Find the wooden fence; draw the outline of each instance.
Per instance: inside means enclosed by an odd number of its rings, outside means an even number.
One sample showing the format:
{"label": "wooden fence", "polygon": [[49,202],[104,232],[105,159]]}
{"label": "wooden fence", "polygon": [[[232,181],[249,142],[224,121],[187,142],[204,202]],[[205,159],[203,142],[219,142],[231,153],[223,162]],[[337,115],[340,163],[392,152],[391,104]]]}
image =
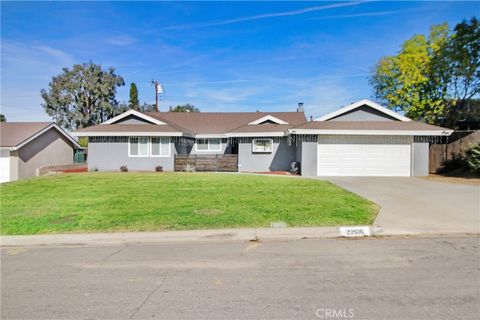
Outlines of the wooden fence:
{"label": "wooden fence", "polygon": [[238,154],[219,154],[217,155],[175,155],[174,166],[174,171],[184,171],[184,167],[188,164],[194,166],[196,171],[207,171],[230,172],[238,172]]}
{"label": "wooden fence", "polygon": [[429,173],[436,173],[442,171],[447,163],[451,161],[464,159],[466,152],[473,144],[480,143],[480,130],[476,131],[468,132],[454,132],[450,138],[449,136],[449,143],[441,144],[434,144],[430,145],[429,154]]}

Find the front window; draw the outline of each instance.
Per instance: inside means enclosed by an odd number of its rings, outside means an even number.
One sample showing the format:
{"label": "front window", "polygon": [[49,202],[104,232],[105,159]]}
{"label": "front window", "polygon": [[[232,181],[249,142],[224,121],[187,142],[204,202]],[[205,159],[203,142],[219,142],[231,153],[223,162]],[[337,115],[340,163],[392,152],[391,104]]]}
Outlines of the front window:
{"label": "front window", "polygon": [[149,141],[148,137],[130,137],[129,142],[129,155],[135,157],[146,157],[148,156],[149,146]]}
{"label": "front window", "polygon": [[221,139],[219,138],[213,138],[209,139],[197,139],[196,144],[196,150],[199,151],[221,151]]}
{"label": "front window", "polygon": [[258,153],[271,153],[273,150],[273,140],[271,139],[254,139],[252,142],[252,151]]}
{"label": "front window", "polygon": [[167,137],[152,137],[151,140],[151,156],[158,157],[169,157],[170,155],[170,139]]}

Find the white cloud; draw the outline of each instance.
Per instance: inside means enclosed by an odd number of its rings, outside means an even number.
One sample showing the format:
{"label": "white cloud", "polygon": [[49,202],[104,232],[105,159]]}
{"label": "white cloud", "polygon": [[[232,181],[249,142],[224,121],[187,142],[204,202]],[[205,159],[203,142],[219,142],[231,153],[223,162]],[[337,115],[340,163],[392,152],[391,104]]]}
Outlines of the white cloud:
{"label": "white cloud", "polygon": [[55,59],[58,59],[64,63],[69,64],[70,64],[74,61],[73,56],[66,52],[58,49],[56,49],[46,45],[41,45],[33,47],[36,49]]}
{"label": "white cloud", "polygon": [[364,17],[377,16],[383,16],[397,14],[410,12],[414,12],[421,11],[417,9],[413,9],[411,10],[406,10],[386,11],[368,12],[349,14],[345,14],[326,16],[318,17],[314,17],[309,20],[337,19],[346,18]]}
{"label": "white cloud", "polygon": [[187,24],[171,26],[164,29],[187,29],[207,27],[224,25],[242,22],[249,21],[278,17],[291,16],[299,15],[311,12],[332,9],[336,8],[353,6],[365,3],[368,1],[356,1],[354,2],[348,2],[338,3],[327,5],[317,6],[304,8],[302,9],[289,11],[263,14],[243,17],[219,21],[210,22],[194,24]]}
{"label": "white cloud", "polygon": [[2,40],[1,63],[2,61],[1,76],[2,80],[1,85],[1,109],[9,121],[36,121],[49,119],[41,107],[42,100],[40,96],[40,90],[47,87],[51,77],[61,72],[62,68],[71,66],[75,60],[74,56],[66,51],[55,48],[46,44],[32,43],[24,43]]}

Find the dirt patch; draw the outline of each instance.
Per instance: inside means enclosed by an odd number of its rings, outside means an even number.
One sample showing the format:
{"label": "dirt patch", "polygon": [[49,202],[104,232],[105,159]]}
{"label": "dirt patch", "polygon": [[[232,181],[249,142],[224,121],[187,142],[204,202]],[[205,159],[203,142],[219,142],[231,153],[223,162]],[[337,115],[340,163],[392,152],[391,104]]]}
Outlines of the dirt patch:
{"label": "dirt patch", "polygon": [[476,185],[480,185],[480,178],[471,175],[461,176],[449,176],[437,174],[431,174],[428,176],[422,178],[427,180],[440,182],[457,184]]}
{"label": "dirt patch", "polygon": [[290,172],[286,171],[271,171],[267,172],[255,172],[259,174],[263,174],[280,175],[293,175]]}
{"label": "dirt patch", "polygon": [[88,168],[84,167],[86,168],[82,168],[72,169],[64,170],[61,172],[66,173],[75,173],[88,172]]}
{"label": "dirt patch", "polygon": [[50,223],[55,225],[60,224],[68,223],[72,222],[76,222],[75,221],[76,216],[74,215],[67,215],[69,216],[65,216],[57,218],[50,220]]}

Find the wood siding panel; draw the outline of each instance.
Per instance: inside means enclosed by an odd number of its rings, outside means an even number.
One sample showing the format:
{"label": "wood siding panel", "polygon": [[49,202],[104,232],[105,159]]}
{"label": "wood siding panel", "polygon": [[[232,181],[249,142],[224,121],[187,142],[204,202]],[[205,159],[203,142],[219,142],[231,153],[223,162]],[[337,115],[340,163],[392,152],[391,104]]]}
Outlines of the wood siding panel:
{"label": "wood siding panel", "polygon": [[196,171],[208,171],[231,172],[238,172],[238,155],[234,154],[202,155],[179,155],[175,155],[174,168],[175,171],[184,171],[184,166],[188,164],[194,166]]}

